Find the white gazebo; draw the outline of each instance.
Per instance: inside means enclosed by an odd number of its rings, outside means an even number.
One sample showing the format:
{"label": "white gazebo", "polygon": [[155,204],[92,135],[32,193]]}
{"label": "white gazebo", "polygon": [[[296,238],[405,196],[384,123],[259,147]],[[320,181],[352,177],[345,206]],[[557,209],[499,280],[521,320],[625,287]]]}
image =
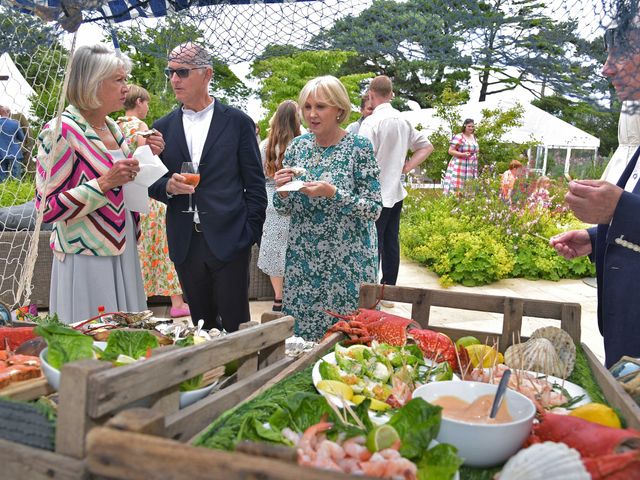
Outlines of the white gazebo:
{"label": "white gazebo", "polygon": [[[525,109],[521,119],[522,125],[513,129],[505,135],[505,140],[517,143],[525,143],[533,140],[538,143],[535,156],[534,168],[544,174],[547,170],[547,162],[549,150],[554,149],[561,149],[566,150],[564,170],[568,174],[572,150],[588,150],[593,151],[595,161],[600,143],[599,139],[537,107],[529,103],[520,103],[510,97],[482,102],[472,102],[456,107],[462,119],[473,118],[476,123],[481,123],[483,116],[482,111],[487,109],[491,110],[500,109],[506,110],[514,107],[519,104]],[[436,131],[441,127],[448,129],[446,122],[434,116],[436,109],[424,109],[404,112],[401,113],[415,128],[419,123],[428,134]]]}
{"label": "white gazebo", "polygon": [[13,113],[19,112],[28,117],[30,116],[31,103],[29,97],[35,94],[34,90],[25,79],[16,66],[8,53],[6,52],[0,55],[0,104],[10,108]]}

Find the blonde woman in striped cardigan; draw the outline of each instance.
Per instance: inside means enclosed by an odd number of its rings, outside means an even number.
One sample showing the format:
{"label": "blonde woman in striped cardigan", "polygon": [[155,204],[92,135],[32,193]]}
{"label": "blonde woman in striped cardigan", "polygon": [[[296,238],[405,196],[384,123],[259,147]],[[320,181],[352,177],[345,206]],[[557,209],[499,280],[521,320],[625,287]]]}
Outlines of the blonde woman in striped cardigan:
{"label": "blonde woman in striped cardigan", "polygon": [[[50,245],[54,252],[50,292],[50,311],[58,314],[62,322],[70,323],[89,318],[97,312],[98,306],[104,306],[107,311],[139,311],[147,308],[136,245],[139,234],[139,214],[127,210],[122,185],[134,180],[139,168],[138,161],[132,158],[121,131],[108,114],[121,110],[128,90],[126,79],[131,67],[130,60],[102,45],[80,47],[73,56],[67,94],[68,105],[61,117],[61,126],[54,119],[46,125],[39,136],[36,183],[36,201],[38,206],[44,201],[44,221],[54,223]],[[147,143],[157,155],[165,146],[160,134],[148,138]]]}

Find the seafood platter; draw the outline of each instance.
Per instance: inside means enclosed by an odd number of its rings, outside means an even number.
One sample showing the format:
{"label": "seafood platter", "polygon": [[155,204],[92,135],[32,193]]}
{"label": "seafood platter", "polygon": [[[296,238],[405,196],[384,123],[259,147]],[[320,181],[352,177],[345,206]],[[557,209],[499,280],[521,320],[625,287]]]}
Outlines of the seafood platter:
{"label": "seafood platter", "polygon": [[[41,368],[39,380],[45,387],[38,396],[33,388],[28,395],[8,399],[0,392],[0,461],[8,478],[22,479],[55,478],[85,479],[90,477],[85,460],[87,434],[92,427],[110,422],[117,412],[141,409],[161,413],[173,439],[188,438],[202,428],[199,418],[213,418],[243,399],[295,360],[285,355],[285,340],[293,335],[293,321],[291,317],[279,318],[229,334],[215,336],[215,332],[204,332],[197,327],[167,329],[145,312],[138,314],[117,314],[97,322],[93,320],[70,326],[61,324],[55,316],[43,318],[31,328],[30,339],[33,357]],[[11,342],[12,358],[18,358],[19,346]]]}
{"label": "seafood platter", "polygon": [[[162,414],[148,412],[144,422],[125,411],[117,417],[118,429],[102,426],[88,434],[88,465],[91,473],[110,478],[180,478],[187,469],[191,478],[198,478],[331,479],[370,477],[408,479],[479,479],[640,479],[640,409],[580,341],[580,306],[575,304],[388,286],[383,299],[412,304],[412,320],[365,308],[344,317],[331,328],[324,340],[231,408],[201,422],[187,443],[173,440],[172,429],[161,428]],[[497,333],[429,327],[427,317],[432,306],[504,313],[503,332]],[[520,336],[520,327],[525,316],[544,318],[562,326],[543,327],[528,337]],[[360,304],[369,307],[381,296],[379,286],[366,285],[361,288]],[[507,386],[506,395],[494,418],[490,411],[500,382]],[[125,445],[140,445],[133,454]],[[472,452],[484,449],[484,453],[475,459]]]}

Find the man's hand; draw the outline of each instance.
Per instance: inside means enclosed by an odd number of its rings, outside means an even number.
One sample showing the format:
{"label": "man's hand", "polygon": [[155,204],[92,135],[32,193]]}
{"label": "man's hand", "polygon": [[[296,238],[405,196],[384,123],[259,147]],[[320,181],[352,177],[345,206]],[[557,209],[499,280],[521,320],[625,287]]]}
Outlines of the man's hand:
{"label": "man's hand", "polygon": [[586,229],[574,230],[562,233],[551,238],[549,244],[556,250],[558,254],[569,260],[575,258],[591,254],[592,249],[589,234]]}
{"label": "man's hand", "polygon": [[148,145],[154,155],[159,155],[163,151],[165,147],[165,143],[161,132],[154,130],[154,133],[146,138],[146,145]]}
{"label": "man's hand", "polygon": [[195,188],[189,184],[185,183],[185,177],[177,173],[174,173],[167,182],[166,186],[166,190],[168,194],[174,195],[187,194],[191,194],[195,192]]}
{"label": "man's hand", "polygon": [[587,223],[594,224],[606,224],[610,222],[613,216],[615,209],[624,189],[605,181],[599,180],[581,180],[569,182],[569,191],[565,196],[565,201],[574,213],[577,218]]}

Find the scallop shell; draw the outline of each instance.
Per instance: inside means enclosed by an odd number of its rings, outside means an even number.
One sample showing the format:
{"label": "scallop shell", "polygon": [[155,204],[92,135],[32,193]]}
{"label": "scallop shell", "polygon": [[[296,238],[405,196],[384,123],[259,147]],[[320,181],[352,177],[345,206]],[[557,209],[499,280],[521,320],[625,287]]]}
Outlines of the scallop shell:
{"label": "scallop shell", "polygon": [[290,167],[290,169],[292,172],[294,176],[301,176],[307,173],[306,169],[305,169],[301,167]]}
{"label": "scallop shell", "polygon": [[550,442],[535,444],[519,452],[510,459],[496,478],[500,480],[548,480],[552,479],[573,480],[590,480],[591,477],[581,461],[579,452],[562,443]]}
{"label": "scallop shell", "polygon": [[572,338],[566,331],[557,327],[549,326],[547,327],[539,328],[532,333],[530,339],[537,338],[546,338],[552,342],[557,353],[564,366],[563,372],[558,376],[562,378],[568,377],[574,369],[576,356],[576,348]]}
{"label": "scallop shell", "polygon": [[529,339],[526,343],[512,345],[506,351],[504,356],[506,365],[512,368],[540,372],[548,375],[561,376],[565,373],[565,367],[558,355],[551,341],[545,338]]}

